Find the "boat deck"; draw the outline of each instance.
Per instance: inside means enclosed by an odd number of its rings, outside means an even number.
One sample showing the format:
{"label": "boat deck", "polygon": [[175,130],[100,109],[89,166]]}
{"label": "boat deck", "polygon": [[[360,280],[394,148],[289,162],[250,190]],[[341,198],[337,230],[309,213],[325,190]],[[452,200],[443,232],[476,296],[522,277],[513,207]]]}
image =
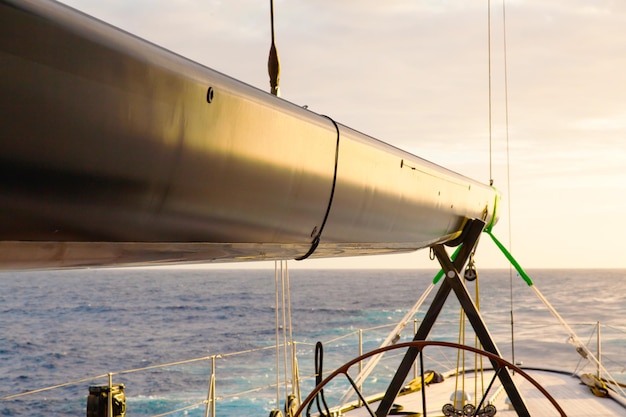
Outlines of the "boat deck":
{"label": "boat deck", "polygon": [[[525,371],[553,396],[568,417],[587,417],[626,416],[626,405],[614,394],[610,397],[597,397],[593,395],[588,387],[580,382],[578,377],[562,373],[542,370],[530,370]],[[451,397],[455,389],[455,376],[445,378],[444,382],[432,384],[426,387],[426,414],[422,410],[422,392],[418,391],[405,395],[400,395],[393,404],[401,406],[395,415],[414,416],[425,416],[437,417],[445,415],[442,410],[443,405],[451,403]],[[548,400],[529,382],[519,375],[514,375],[514,379],[526,403],[531,415],[545,417],[561,415]],[[506,393],[498,379],[491,389],[488,397],[490,401],[497,409],[496,416],[516,416],[517,412],[509,407]],[[370,416],[365,407],[347,411],[346,416],[355,417],[361,417]],[[467,392],[473,391],[475,382],[474,375],[466,375],[465,386]],[[485,372],[483,380],[486,388],[493,375],[493,371]],[[378,407],[378,401],[370,404],[373,411]],[[461,412],[458,416],[466,416]],[[481,381],[478,382],[480,388]]]}

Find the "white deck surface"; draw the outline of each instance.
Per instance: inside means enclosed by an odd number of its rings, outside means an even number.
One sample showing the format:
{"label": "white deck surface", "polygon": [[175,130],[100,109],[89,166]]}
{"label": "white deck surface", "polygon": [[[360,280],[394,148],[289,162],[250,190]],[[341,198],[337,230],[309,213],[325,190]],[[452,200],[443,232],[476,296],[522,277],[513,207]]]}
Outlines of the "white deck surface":
{"label": "white deck surface", "polygon": [[[626,416],[626,408],[617,401],[610,398],[600,398],[593,395],[587,386],[583,385],[577,377],[559,373],[544,371],[527,371],[537,382],[551,394],[560,405],[568,417],[589,417]],[[514,379],[525,401],[532,416],[542,417],[559,416],[560,414],[543,395],[541,392],[519,375],[515,375]],[[455,388],[455,378],[451,377],[441,383],[429,385],[426,389],[427,416],[432,417],[443,416],[442,406],[447,403],[451,403],[450,398]],[[501,387],[498,379],[494,384],[487,397],[491,397],[498,392],[492,403],[497,407],[496,416],[517,416],[517,412],[509,409],[505,402],[507,395]],[[403,405],[403,412],[417,412],[423,415],[422,406],[422,395],[420,391],[411,394],[397,397],[395,404]],[[367,410],[363,408],[350,411],[345,415],[352,417],[369,416]],[[474,375],[468,375],[465,380],[466,392],[474,392]],[[493,372],[485,373],[484,380],[485,389],[491,379]],[[379,403],[372,403],[371,408],[375,411]],[[480,398],[471,402],[476,406],[475,401],[480,401]]]}

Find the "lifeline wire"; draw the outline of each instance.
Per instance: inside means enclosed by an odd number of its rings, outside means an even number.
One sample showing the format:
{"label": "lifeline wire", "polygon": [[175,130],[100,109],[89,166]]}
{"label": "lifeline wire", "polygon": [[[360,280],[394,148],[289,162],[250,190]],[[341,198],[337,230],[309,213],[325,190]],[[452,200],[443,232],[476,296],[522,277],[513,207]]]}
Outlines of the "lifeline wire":
{"label": "lifeline wire", "polygon": [[[428,296],[435,286],[435,283],[431,283],[422,295],[409,311],[405,315],[402,319],[389,334],[385,340],[381,343],[380,347],[388,346],[401,332],[425,301]],[[379,363],[382,358],[382,354],[376,355],[371,358],[363,369],[357,376],[354,381],[357,386],[360,386],[373,370],[375,366]],[[344,394],[340,400],[340,404],[344,405],[355,394],[351,389]]]}
{"label": "lifeline wire", "polygon": [[[516,269],[520,275],[537,296],[544,304],[565,330],[576,347],[577,351],[581,351],[585,353],[590,360],[605,374],[614,379],[612,376],[593,354],[580,340],[575,332],[561,316],[558,312],[544,296],[534,284],[530,278],[511,254],[497,239],[491,232],[490,230],[485,231],[491,236],[494,242],[506,257]],[[623,396],[626,397],[626,393],[621,388],[617,387]]]}

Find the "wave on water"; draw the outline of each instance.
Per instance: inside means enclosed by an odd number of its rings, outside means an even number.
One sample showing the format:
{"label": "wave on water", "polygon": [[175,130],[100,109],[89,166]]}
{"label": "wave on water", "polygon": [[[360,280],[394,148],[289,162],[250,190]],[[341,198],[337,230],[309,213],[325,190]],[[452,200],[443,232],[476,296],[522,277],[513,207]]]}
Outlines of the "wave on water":
{"label": "wave on water", "polygon": [[[276,406],[275,369],[275,320],[274,270],[97,269],[85,270],[1,273],[0,333],[0,398],[29,390],[113,372],[117,382],[125,383],[129,416],[149,416],[206,400],[211,372],[211,355],[223,355],[216,360],[218,415],[265,415]],[[312,388],[315,342],[325,341],[325,374],[358,354],[358,329],[366,329],[364,350],[375,349],[427,288],[434,275],[434,271],[370,270],[294,270],[290,272],[293,332],[305,389]],[[604,357],[624,380],[626,338],[625,293],[613,289],[626,287],[626,271],[580,271],[541,270],[529,272],[539,289],[586,342],[592,340],[596,321],[603,323]],[[509,271],[481,271],[481,311],[505,357],[510,354],[510,292],[514,294],[516,361],[573,368],[580,359],[558,324],[520,278],[509,289]],[[24,416],[51,414],[83,415],[89,385],[106,385],[107,377],[82,382],[78,385],[0,402],[1,415]],[[432,332],[431,339],[457,341],[459,305],[451,296]],[[193,358],[206,359],[124,375],[118,372]],[[391,358],[375,381],[383,387],[398,359]],[[444,371],[453,366],[454,359],[437,358],[433,365]],[[185,415],[204,415],[204,405],[196,405],[185,411]],[[401,340],[410,340],[414,324],[408,323]],[[432,294],[415,318],[419,324]],[[244,396],[238,393],[264,386]]]}

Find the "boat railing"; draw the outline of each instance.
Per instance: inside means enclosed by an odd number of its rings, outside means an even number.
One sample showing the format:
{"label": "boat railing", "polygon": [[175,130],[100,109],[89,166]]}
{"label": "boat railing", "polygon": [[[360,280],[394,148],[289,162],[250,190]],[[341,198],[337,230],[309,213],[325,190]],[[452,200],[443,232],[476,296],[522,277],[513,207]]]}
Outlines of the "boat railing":
{"label": "boat railing", "polygon": [[[46,406],[52,406],[48,392],[62,390],[59,398],[77,397],[60,406],[62,410],[48,410],[52,413],[76,414],[76,409],[84,410],[87,385],[98,384],[112,392],[116,386],[123,383],[132,394],[126,400],[132,416],[149,416],[156,417],[179,414],[212,417],[230,414],[228,410],[241,406],[240,401],[247,396],[254,397],[247,405],[265,410],[260,415],[267,415],[267,410],[281,408],[278,404],[290,393],[295,394],[300,401],[300,386],[304,393],[313,390],[315,383],[315,372],[312,358],[316,343],[304,340],[277,347],[273,345],[227,353],[214,354],[190,359],[105,373],[2,397],[3,408],[24,406],[25,396],[40,402],[50,402]],[[329,372],[351,358],[376,348],[384,338],[384,333],[396,324],[386,324],[363,329],[353,329],[323,342],[327,350],[325,369]],[[597,322],[572,324],[577,329],[583,328],[592,329],[587,342],[589,349],[597,350],[597,356],[610,368],[623,376],[625,371],[623,341],[626,337],[626,330]],[[540,339],[542,335],[554,333],[555,324],[538,322],[526,325],[517,325],[518,339],[536,338]],[[428,358],[434,366],[444,371],[454,368],[456,358],[434,357]],[[283,367],[275,357],[288,350],[293,352],[293,357]],[[407,329],[397,340],[408,341],[417,330],[418,321],[414,320],[413,333]],[[391,373],[392,365],[385,365],[397,360],[401,353],[386,358],[381,367]],[[572,373],[582,372],[588,364],[580,357]],[[267,373],[257,377],[258,369],[268,369]],[[298,363],[301,358],[307,358],[305,366]],[[254,369],[240,363],[254,363]],[[269,374],[278,370],[276,380]],[[454,335],[448,335],[448,341],[454,341]],[[140,378],[133,378],[138,374],[149,374]],[[414,378],[417,374],[417,366],[414,370]],[[43,400],[36,394],[44,394]],[[506,347],[502,351],[506,358]],[[115,408],[109,405],[108,410]]]}
{"label": "boat railing", "polygon": [[[214,354],[190,359],[108,372],[0,397],[0,401],[5,404],[19,400],[22,405],[25,398],[30,397],[35,401],[38,393],[46,396],[43,401],[47,401],[50,391],[66,389],[60,396],[67,397],[69,393],[74,393],[83,398],[87,392],[86,385],[90,386],[98,384],[108,392],[115,392],[115,388],[121,384],[133,392],[133,396],[147,399],[159,397],[153,391],[143,394],[137,394],[137,386],[132,383],[134,373],[152,373],[155,378],[163,377],[164,371],[178,369],[177,373],[185,373],[181,368],[192,368],[191,373],[200,376],[195,381],[204,380],[203,386],[208,387],[201,396],[199,390],[194,393],[195,401],[171,401],[180,405],[163,412],[148,414],[142,413],[138,414],[155,417],[173,415],[181,412],[186,414],[192,409],[205,408],[204,416],[216,416],[216,403],[239,398],[249,394],[266,392],[262,396],[267,404],[272,396],[270,392],[278,388],[288,390],[287,385],[296,385],[308,381],[314,381],[315,373],[311,371],[299,376],[297,384],[288,377],[281,376],[281,381],[269,382],[269,377],[262,381],[255,381],[256,385],[244,390],[234,390],[234,386],[240,386],[244,384],[220,384],[217,378],[231,379],[223,376],[247,370],[236,365],[234,370],[229,368],[230,364],[239,359],[244,363],[250,356],[252,361],[265,360],[269,365],[271,361],[266,359],[273,357],[277,346],[273,345],[233,352]],[[363,350],[363,333],[380,332],[393,326],[393,324],[386,324],[363,329],[352,330],[348,332],[324,341],[325,346],[339,345],[343,348],[353,343],[343,343],[350,339],[360,339],[360,347],[353,352],[353,357]],[[297,364],[298,350],[308,353],[313,351],[315,342],[288,342],[288,346],[294,346],[295,357],[292,363]],[[278,351],[283,352],[285,345],[279,344]],[[126,400],[132,405],[134,401],[131,397]],[[222,392],[218,393],[217,387],[222,388]],[[82,395],[76,390],[82,390]],[[309,382],[310,388],[314,386]],[[66,403],[63,407],[70,406]]]}

